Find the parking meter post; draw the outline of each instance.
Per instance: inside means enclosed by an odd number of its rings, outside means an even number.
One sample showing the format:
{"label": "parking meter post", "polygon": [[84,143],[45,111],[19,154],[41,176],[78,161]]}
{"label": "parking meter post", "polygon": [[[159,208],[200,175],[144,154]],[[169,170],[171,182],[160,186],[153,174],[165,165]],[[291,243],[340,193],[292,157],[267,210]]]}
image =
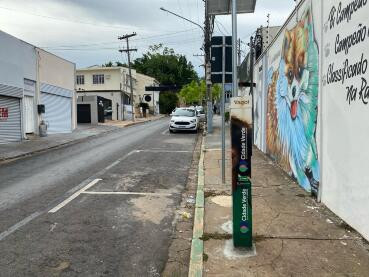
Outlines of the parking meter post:
{"label": "parking meter post", "polygon": [[243,247],[252,248],[252,208],[251,175],[252,136],[252,97],[249,95],[244,97],[237,97],[231,98],[231,135],[232,157],[232,192],[233,214],[233,241],[235,247]]}

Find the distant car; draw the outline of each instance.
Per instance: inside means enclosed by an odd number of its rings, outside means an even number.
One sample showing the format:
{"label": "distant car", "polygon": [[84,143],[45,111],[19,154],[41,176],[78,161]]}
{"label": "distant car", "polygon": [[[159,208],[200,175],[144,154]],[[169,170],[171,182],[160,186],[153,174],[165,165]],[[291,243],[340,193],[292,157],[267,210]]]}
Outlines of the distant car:
{"label": "distant car", "polygon": [[104,112],[104,116],[111,116],[112,114],[112,109],[113,108],[109,107],[105,109]]}
{"label": "distant car", "polygon": [[197,132],[199,128],[199,123],[198,114],[196,110],[197,109],[183,108],[177,108],[172,112],[169,127],[169,131],[172,133],[178,131],[182,131],[186,130],[193,131]]}
{"label": "distant car", "polygon": [[201,122],[205,122],[205,115],[204,108],[201,106],[196,106],[195,108],[197,111],[200,123]]}

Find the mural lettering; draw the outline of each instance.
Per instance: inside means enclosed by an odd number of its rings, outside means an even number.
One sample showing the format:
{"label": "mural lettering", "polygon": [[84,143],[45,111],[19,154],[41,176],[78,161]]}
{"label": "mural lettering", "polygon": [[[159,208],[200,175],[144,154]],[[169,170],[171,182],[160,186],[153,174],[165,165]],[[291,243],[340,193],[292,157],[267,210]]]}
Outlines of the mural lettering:
{"label": "mural lettering", "polygon": [[[363,104],[367,105],[369,101],[369,87],[366,79],[365,78],[361,78],[361,86],[359,91],[358,92],[358,88],[353,85],[346,87],[347,93],[346,101],[347,100],[349,104],[349,105],[354,101],[361,100]],[[359,96],[357,99],[357,95]]]}
{"label": "mural lettering", "polygon": [[336,38],[335,49],[335,54],[337,54],[343,51],[344,51],[347,56],[348,53],[350,48],[362,42],[364,42],[367,36],[367,27],[362,25],[363,24],[359,24],[358,29],[358,30],[348,36],[343,38],[343,39],[340,38],[340,34],[337,34]]}
{"label": "mural lettering", "polygon": [[351,21],[352,17],[353,14],[362,8],[367,4],[367,0],[355,0],[351,2],[347,5],[348,6],[342,7],[342,2],[339,3],[337,9],[334,5],[331,9],[329,16],[329,21],[330,29],[334,28],[336,24],[336,26],[345,21],[348,23]]}
{"label": "mural lettering", "polygon": [[318,110],[319,64],[319,50],[314,35],[312,10],[309,6],[303,11],[302,16],[293,28],[285,30],[281,54],[278,68],[270,68],[268,76],[267,109],[267,153],[271,156],[288,172],[295,177],[302,187],[316,195],[319,187],[320,175],[318,157],[315,134]]}
{"label": "mural lettering", "polygon": [[358,61],[352,64],[350,64],[349,59],[345,59],[343,63],[343,67],[338,69],[335,69],[334,64],[335,63],[333,63],[328,66],[327,79],[327,84],[335,83],[338,82],[342,82],[343,85],[347,79],[350,79],[354,77],[362,75],[366,73],[368,66],[368,62],[366,58],[364,58],[364,53],[362,53],[360,61]]}

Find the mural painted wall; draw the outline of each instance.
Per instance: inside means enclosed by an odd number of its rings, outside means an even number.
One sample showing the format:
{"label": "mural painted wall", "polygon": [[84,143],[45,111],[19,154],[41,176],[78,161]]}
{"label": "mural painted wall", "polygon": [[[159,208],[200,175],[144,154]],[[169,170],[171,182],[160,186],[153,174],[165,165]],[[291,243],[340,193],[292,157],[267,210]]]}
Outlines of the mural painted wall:
{"label": "mural painted wall", "polygon": [[253,99],[254,103],[254,144],[260,149],[262,149],[262,134],[263,130],[262,121],[263,117],[262,106],[263,96],[262,98],[263,89],[262,91],[263,85],[263,76],[262,76],[264,71],[263,68],[262,60],[260,60],[255,66],[255,70],[254,81],[256,84],[256,86],[254,90],[254,95]]}
{"label": "mural painted wall", "polygon": [[368,142],[369,130],[369,67],[368,63],[369,55],[369,1],[365,0],[356,1],[350,0],[324,0],[323,13],[322,73],[323,77],[322,122],[323,137],[322,188],[322,201],[333,211],[369,240],[369,179],[368,166],[369,146]]}
{"label": "mural painted wall", "polygon": [[[368,207],[369,189],[368,157],[369,115],[369,0],[306,0],[299,3],[298,8],[290,17],[272,44],[256,63],[254,73],[257,88],[254,97],[254,114],[258,130],[255,136],[255,145],[270,156],[306,190],[318,195],[324,204],[369,240],[369,211]],[[265,107],[259,110],[259,103]],[[260,65],[264,74],[260,74]]]}
{"label": "mural painted wall", "polygon": [[305,190],[317,194],[320,178],[320,173],[316,137],[318,106],[319,78],[319,50],[314,29],[315,25],[312,1],[307,1],[292,18],[269,52],[269,58],[267,102],[266,133],[266,152],[279,163],[285,171],[292,175]]}

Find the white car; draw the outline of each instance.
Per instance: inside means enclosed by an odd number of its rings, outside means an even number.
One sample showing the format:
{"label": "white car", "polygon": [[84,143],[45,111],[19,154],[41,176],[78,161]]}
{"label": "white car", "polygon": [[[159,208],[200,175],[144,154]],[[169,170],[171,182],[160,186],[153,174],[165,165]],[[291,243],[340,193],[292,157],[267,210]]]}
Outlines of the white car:
{"label": "white car", "polygon": [[176,131],[185,131],[185,130],[198,132],[199,127],[199,123],[198,114],[196,110],[197,109],[183,108],[177,108],[172,112],[169,127],[169,131],[172,133]]}

